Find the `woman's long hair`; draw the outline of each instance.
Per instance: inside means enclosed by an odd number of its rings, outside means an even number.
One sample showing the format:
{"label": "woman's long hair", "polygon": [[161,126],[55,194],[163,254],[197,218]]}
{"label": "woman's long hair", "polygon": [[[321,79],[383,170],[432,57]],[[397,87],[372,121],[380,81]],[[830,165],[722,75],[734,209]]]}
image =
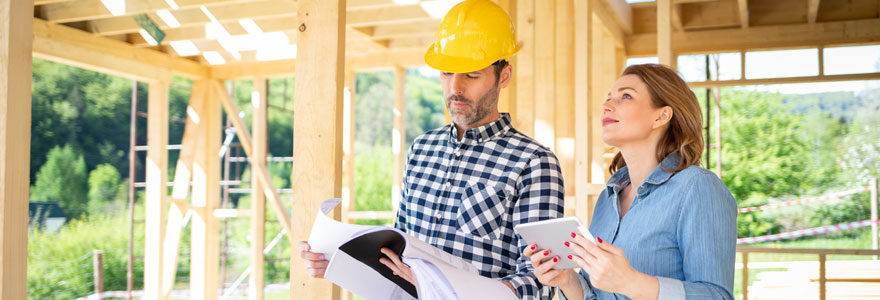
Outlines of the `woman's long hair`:
{"label": "woman's long hair", "polygon": [[[661,162],[669,155],[677,152],[680,158],[678,165],[671,169],[663,168],[668,172],[676,172],[684,169],[692,165],[700,165],[701,155],[704,148],[702,130],[702,112],[696,97],[684,80],[671,68],[657,64],[641,64],[627,67],[621,75],[636,75],[646,84],[651,95],[652,107],[659,108],[665,106],[670,106],[674,110],[667,129],[660,140],[657,148],[656,159]],[[608,169],[612,174],[627,164],[621,154],[617,153]]]}

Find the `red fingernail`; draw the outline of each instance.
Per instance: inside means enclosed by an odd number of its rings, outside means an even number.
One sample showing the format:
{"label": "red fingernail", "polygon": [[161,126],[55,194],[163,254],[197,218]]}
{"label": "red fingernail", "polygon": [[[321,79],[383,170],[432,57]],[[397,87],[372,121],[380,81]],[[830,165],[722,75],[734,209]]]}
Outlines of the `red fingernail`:
{"label": "red fingernail", "polygon": [[573,238],[577,237],[576,236],[576,235],[573,231],[571,234],[572,239]]}
{"label": "red fingernail", "polygon": [[566,256],[570,259],[571,259],[574,257],[571,255]]}
{"label": "red fingernail", "polygon": [[570,243],[567,241],[564,243],[566,247],[570,247]]}
{"label": "red fingernail", "polygon": [[531,248],[531,250],[535,250],[536,246],[537,245],[532,245]]}
{"label": "red fingernail", "polygon": [[549,255],[549,250],[545,251],[544,251],[543,255],[545,256]]}
{"label": "red fingernail", "polygon": [[603,240],[597,236],[598,237],[596,237],[598,241],[600,244],[603,243]]}
{"label": "red fingernail", "polygon": [[558,262],[558,257],[554,257],[553,260],[553,262]]}

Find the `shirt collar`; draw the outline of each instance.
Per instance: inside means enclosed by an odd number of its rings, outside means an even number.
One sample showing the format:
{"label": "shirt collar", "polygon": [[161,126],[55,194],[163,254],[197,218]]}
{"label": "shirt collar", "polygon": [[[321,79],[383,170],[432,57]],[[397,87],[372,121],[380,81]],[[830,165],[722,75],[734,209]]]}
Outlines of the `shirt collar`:
{"label": "shirt collar", "polygon": [[[665,171],[664,167],[667,169],[672,169],[676,167],[680,161],[680,156],[676,153],[672,153],[665,158],[652,172],[645,180],[644,183],[655,185],[660,185],[666,182],[674,173]],[[628,168],[629,167],[625,166],[615,172],[608,181],[606,185],[609,188],[619,191],[623,184],[629,181]]]}
{"label": "shirt collar", "polygon": [[[501,117],[498,119],[487,124],[477,127],[468,129],[464,131],[461,143],[472,145],[483,143],[506,132],[512,128],[510,115],[507,113],[500,113]],[[449,136],[452,141],[457,141],[458,137],[457,131],[454,126],[450,126],[450,134]]]}

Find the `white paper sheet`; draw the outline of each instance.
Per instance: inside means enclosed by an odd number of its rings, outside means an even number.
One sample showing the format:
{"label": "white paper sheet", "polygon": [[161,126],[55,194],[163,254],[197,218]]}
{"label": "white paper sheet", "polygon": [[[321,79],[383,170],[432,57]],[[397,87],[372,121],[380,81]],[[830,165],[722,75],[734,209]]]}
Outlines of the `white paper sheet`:
{"label": "white paper sheet", "polygon": [[332,219],[327,214],[333,210],[342,200],[338,198],[325,200],[322,204],[320,210],[315,219],[308,241],[312,252],[325,254],[327,259],[343,244],[353,236],[360,232],[377,227],[375,226],[348,224],[342,223]]}
{"label": "white paper sheet", "polygon": [[394,283],[384,277],[376,271],[342,251],[336,251],[332,258],[325,273],[325,278],[333,282],[345,283],[345,288],[357,295],[367,300],[406,299],[412,299],[412,297]]}

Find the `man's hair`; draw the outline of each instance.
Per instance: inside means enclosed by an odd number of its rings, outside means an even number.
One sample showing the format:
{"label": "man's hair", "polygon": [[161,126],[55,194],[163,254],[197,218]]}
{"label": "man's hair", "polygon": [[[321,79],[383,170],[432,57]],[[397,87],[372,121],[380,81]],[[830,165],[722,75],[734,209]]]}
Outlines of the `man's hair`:
{"label": "man's hair", "polygon": [[502,59],[493,63],[492,65],[494,68],[495,73],[496,77],[496,85],[500,80],[500,75],[503,69],[509,65],[509,63],[506,59]]}

